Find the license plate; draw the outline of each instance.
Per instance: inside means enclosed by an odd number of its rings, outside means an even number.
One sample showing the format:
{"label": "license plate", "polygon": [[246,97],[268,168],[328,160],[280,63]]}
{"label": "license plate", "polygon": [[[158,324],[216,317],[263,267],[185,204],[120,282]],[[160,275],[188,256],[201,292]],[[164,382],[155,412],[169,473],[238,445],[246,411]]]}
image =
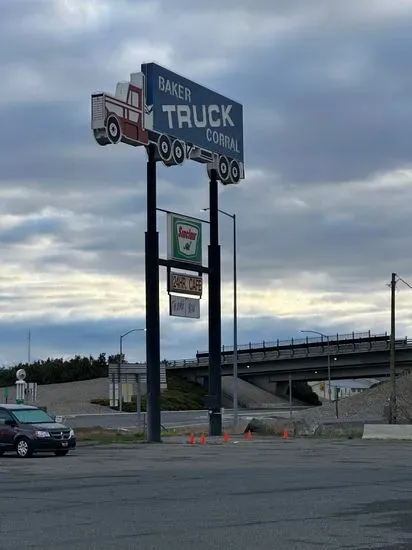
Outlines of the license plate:
{"label": "license plate", "polygon": [[62,447],[67,447],[68,445],[68,443],[66,442],[62,442]]}

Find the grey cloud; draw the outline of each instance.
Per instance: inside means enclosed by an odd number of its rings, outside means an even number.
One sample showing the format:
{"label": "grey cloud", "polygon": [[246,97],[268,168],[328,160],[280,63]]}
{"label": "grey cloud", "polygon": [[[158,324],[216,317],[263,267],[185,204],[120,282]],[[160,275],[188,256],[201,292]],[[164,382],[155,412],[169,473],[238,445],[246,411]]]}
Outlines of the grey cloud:
{"label": "grey cloud", "polygon": [[26,220],[11,229],[6,229],[0,230],[0,247],[7,245],[10,245],[18,243],[26,243],[31,241],[37,237],[43,235],[52,235],[62,230],[66,226],[66,222],[60,219],[56,219],[48,218],[50,219],[34,220]]}
{"label": "grey cloud", "polygon": [[[294,278],[297,273],[311,272],[316,273],[323,272],[332,277],[331,286],[323,289],[349,291],[361,288],[367,292],[384,288],[384,282],[388,282],[392,269],[408,275],[411,271],[408,250],[412,234],[412,225],[408,205],[412,196],[412,191],[406,186],[393,191],[388,187],[387,191],[374,189],[373,184],[366,188],[355,184],[348,190],[345,184],[304,188],[287,189],[270,182],[263,183],[249,191],[246,184],[239,191],[241,198],[231,194],[229,189],[222,198],[222,209],[235,197],[236,202],[230,205],[238,214],[238,267],[241,280],[255,286],[266,286],[272,281],[286,281]],[[231,235],[225,238],[222,251],[226,273],[230,274],[231,264]],[[286,198],[309,201],[305,208],[288,208],[281,204]],[[309,281],[301,283],[309,285]]]}
{"label": "grey cloud", "polygon": [[[406,163],[410,163],[410,139],[411,113],[409,100],[412,83],[408,57],[410,19],[396,27],[397,40],[393,40],[393,27],[382,28],[376,33],[366,33],[356,27],[349,32],[333,34],[318,28],[315,39],[313,32],[304,33],[270,51],[260,52],[258,64],[251,55],[245,57],[243,64],[244,68],[237,77],[231,79],[233,87],[242,90],[245,107],[247,160],[253,165],[258,165],[273,169],[285,180],[306,182],[333,181],[365,177],[382,170],[389,170]],[[357,53],[361,58],[365,51],[365,66],[352,82],[338,81],[321,71],[322,67],[333,66],[344,56],[348,62],[357,63]],[[267,113],[267,124],[255,115],[258,109]],[[259,146],[254,145],[258,136]],[[275,112],[278,119],[273,122]],[[263,77],[262,66],[266,69]]]}

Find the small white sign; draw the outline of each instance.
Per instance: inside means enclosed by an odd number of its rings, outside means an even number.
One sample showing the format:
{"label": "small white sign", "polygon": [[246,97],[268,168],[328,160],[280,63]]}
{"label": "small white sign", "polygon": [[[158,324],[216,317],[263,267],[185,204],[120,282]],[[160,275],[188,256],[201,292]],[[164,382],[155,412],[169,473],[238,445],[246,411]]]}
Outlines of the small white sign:
{"label": "small white sign", "polygon": [[199,299],[183,297],[181,296],[170,295],[170,315],[188,318],[193,318],[200,319],[200,301]]}

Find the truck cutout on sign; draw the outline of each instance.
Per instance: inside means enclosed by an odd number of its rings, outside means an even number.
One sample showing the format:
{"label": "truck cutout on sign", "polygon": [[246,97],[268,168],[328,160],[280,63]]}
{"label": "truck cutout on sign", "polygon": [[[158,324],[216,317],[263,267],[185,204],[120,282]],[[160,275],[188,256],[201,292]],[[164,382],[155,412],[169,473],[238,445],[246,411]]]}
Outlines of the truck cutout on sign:
{"label": "truck cutout on sign", "polygon": [[[111,144],[125,143],[132,146],[147,146],[152,143],[156,146],[157,156],[166,166],[181,165],[186,160],[193,160],[207,165],[208,170],[215,168],[222,184],[237,184],[244,176],[244,163],[230,156],[231,151],[236,157],[240,147],[236,140],[218,131],[219,126],[232,126],[231,106],[207,105],[196,106],[178,105],[162,105],[162,110],[167,116],[169,127],[168,133],[156,131],[153,126],[153,115],[155,104],[147,105],[146,80],[143,72],[131,74],[129,82],[118,82],[114,95],[102,92],[91,94],[91,126],[94,137],[98,144],[104,146]],[[172,134],[183,126],[201,128],[205,128],[207,140],[211,145],[210,149],[197,146],[196,144],[178,138]],[[191,90],[176,84],[172,87],[169,83],[171,93],[190,101]],[[216,152],[216,147],[221,147],[226,152],[222,155]]]}

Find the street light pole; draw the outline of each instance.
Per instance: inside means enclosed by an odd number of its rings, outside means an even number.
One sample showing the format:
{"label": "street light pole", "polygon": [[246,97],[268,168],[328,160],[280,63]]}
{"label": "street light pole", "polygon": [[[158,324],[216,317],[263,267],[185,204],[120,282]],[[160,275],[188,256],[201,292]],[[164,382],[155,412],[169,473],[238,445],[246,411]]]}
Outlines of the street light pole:
{"label": "street light pole", "polygon": [[[218,208],[218,212],[232,219],[233,223],[233,420],[234,428],[237,428],[238,424],[238,346],[237,339],[238,341],[237,304],[237,237],[236,214],[231,214]],[[210,209],[205,207],[202,211],[206,212]]]}
{"label": "street light pole", "polygon": [[330,402],[331,400],[331,362],[330,345],[330,341],[329,336],[326,335],[318,331],[310,330],[302,330],[299,332],[304,333],[311,333],[316,334],[327,340],[327,360],[328,382],[328,396]]}
{"label": "street light pole", "polygon": [[328,396],[330,403],[331,401],[331,362],[330,345],[329,336],[327,336],[327,342],[328,348],[327,346],[328,351],[327,355],[328,365]]}
{"label": "street light pole", "polygon": [[236,213],[232,215],[233,222],[233,298],[234,302],[233,309],[233,382],[233,401],[234,415],[233,420],[234,428],[237,428],[238,424],[238,365],[237,320],[237,250],[236,233],[237,235],[236,226]]}
{"label": "street light pole", "polygon": [[392,273],[391,284],[391,322],[390,345],[390,380],[391,384],[390,401],[390,424],[397,424],[396,381],[395,347],[395,314],[396,280],[396,273]]}
{"label": "street light pole", "polygon": [[146,328],[135,328],[137,329],[132,329],[119,336],[119,350],[118,373],[118,396],[119,408],[119,412],[122,412],[122,399],[123,395],[122,394],[121,373],[122,353],[123,355],[122,344],[123,338],[131,333],[136,332],[146,332]]}

